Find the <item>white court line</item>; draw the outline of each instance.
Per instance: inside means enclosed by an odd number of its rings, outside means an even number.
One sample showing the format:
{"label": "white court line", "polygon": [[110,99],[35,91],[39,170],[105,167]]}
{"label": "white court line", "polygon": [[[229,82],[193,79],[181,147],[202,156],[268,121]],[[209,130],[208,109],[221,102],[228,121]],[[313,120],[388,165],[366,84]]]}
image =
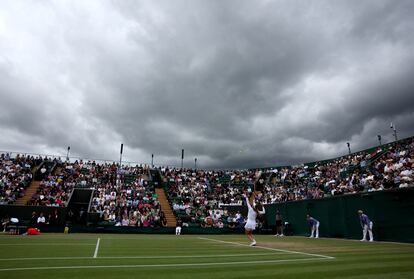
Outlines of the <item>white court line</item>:
{"label": "white court line", "polygon": [[406,243],[400,242],[384,241],[375,241],[371,242],[367,241],[363,242],[359,240],[350,239],[346,239],[344,240],[355,242],[365,243],[369,243],[369,245],[376,244],[393,244],[407,246],[413,246],[414,244],[414,243]]}
{"label": "white court line", "polygon": [[[360,241],[360,239],[350,239],[346,238],[330,237],[320,237],[317,239],[326,240],[338,240],[346,242],[355,242],[369,244],[369,245],[376,244],[376,245],[381,244],[393,244],[407,246],[414,246],[414,243],[406,242],[387,241],[379,240],[375,240],[372,242],[367,241],[363,242]],[[298,239],[309,239],[309,237],[307,236],[289,236],[289,238]]]}
{"label": "white court line", "polygon": [[41,260],[62,260],[81,259],[91,259],[91,257],[35,257],[29,257],[27,258],[4,258],[0,259],[0,261],[24,261]]}
{"label": "white court line", "polygon": [[44,267],[35,267],[13,268],[8,268],[0,269],[0,272],[5,271],[15,271],[38,270],[52,270],[75,269],[95,269],[120,268],[144,268],[151,267],[149,268],[158,267],[180,267],[203,266],[211,266],[230,265],[253,264],[260,264],[277,263],[292,262],[309,261],[326,260],[323,258],[307,258],[303,259],[294,259],[276,260],[254,261],[225,262],[198,263],[171,264],[153,264],[131,265],[105,265],[83,266],[66,266]]}
{"label": "white court line", "polygon": [[97,239],[96,247],[94,253],[93,258],[97,258],[99,247],[100,242],[100,238]]}
{"label": "white court line", "polygon": [[219,240],[201,237],[197,237],[200,239],[216,242],[224,243],[229,244],[254,248],[266,249],[267,250],[276,251],[294,254],[300,254],[305,255],[318,257],[328,259],[335,259],[335,257],[327,256],[326,255],[314,254],[302,252],[288,250],[280,249],[273,248],[261,246],[257,246],[251,247],[250,245],[233,242]]}
{"label": "white court line", "polygon": [[[414,243],[402,242],[384,241],[380,240],[378,241],[376,240],[372,242],[367,241],[363,242],[362,242],[358,239],[336,238],[338,237],[319,237],[319,239],[330,240],[337,240],[354,242],[369,243],[369,245],[374,244],[394,244],[401,245],[414,246]],[[304,239],[308,239],[310,237],[300,236],[290,236],[290,238]]]}
{"label": "white court line", "polygon": [[[114,259],[168,259],[191,258],[205,258],[228,257],[234,257],[255,256],[278,255],[286,254],[284,252],[277,253],[255,253],[233,254],[229,254],[207,255],[186,255],[156,256],[108,256],[96,258],[97,260]],[[42,257],[36,258],[6,258],[0,259],[0,261],[19,261],[40,260],[67,260],[88,259],[92,259],[89,257]]]}
{"label": "white court line", "polygon": [[92,246],[96,244],[80,243],[9,243],[11,244],[2,243],[0,246],[48,246],[53,245],[60,246],[65,245],[70,246],[74,246],[72,245],[79,246],[81,245]]}

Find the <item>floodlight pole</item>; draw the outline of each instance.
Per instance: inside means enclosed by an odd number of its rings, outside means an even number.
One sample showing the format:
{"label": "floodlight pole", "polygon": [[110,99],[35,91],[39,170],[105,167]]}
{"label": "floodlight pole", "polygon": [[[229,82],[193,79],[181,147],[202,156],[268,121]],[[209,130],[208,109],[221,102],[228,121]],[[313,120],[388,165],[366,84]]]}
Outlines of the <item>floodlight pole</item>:
{"label": "floodlight pole", "polygon": [[350,156],[351,152],[350,144],[348,141],[347,143],[349,154]]}
{"label": "floodlight pole", "polygon": [[123,143],[121,143],[120,152],[120,159],[119,168],[121,169],[122,164],[122,160],[123,148]]}
{"label": "floodlight pole", "polygon": [[398,141],[397,132],[396,127],[392,122],[390,128],[393,129],[393,134],[395,141]]}
{"label": "floodlight pole", "polygon": [[377,135],[377,136],[379,143],[380,147],[382,144],[381,138],[382,139],[381,135]]}
{"label": "floodlight pole", "polygon": [[196,171],[197,167],[197,158],[195,158],[194,161],[194,168]]}
{"label": "floodlight pole", "polygon": [[181,156],[182,154],[181,159],[181,169],[183,169],[183,165],[184,155],[184,149],[182,149],[182,153]]}
{"label": "floodlight pole", "polygon": [[67,157],[66,158],[68,162],[69,160],[70,146],[69,147],[68,145],[67,150]]}
{"label": "floodlight pole", "polygon": [[151,163],[152,169],[154,167],[154,163],[153,162],[154,158],[154,154],[152,154],[151,159]]}

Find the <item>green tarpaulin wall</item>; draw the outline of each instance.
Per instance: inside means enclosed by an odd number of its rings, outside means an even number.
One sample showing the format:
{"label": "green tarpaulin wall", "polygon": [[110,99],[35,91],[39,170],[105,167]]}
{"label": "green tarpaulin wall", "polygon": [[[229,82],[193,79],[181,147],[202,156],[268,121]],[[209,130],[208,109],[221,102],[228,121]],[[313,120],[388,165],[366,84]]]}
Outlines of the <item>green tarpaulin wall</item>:
{"label": "green tarpaulin wall", "polygon": [[279,204],[274,204],[266,206],[267,210],[266,219],[270,226],[275,224],[275,215],[277,208],[283,216],[283,221],[291,224],[294,235],[309,235],[309,227],[306,221],[306,214],[308,213],[320,221],[320,236],[325,237],[333,237],[357,239],[362,239],[362,234],[357,211],[361,208],[370,218],[374,224],[373,230],[375,239],[380,240],[406,242],[414,242],[414,187],[411,188],[351,195],[341,196],[317,200],[310,200],[290,202]]}

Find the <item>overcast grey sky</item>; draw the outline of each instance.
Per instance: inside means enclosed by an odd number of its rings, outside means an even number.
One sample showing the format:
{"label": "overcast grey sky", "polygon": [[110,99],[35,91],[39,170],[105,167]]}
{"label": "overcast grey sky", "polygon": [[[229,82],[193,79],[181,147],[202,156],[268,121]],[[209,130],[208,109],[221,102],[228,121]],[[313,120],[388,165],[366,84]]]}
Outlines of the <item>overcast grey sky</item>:
{"label": "overcast grey sky", "polygon": [[21,1],[0,1],[0,150],[53,154],[65,154],[66,146],[71,145],[72,155],[87,158],[119,159],[119,143],[124,142],[124,160],[149,163],[153,152],[156,164],[180,165],[181,148],[186,150],[185,166],[192,166],[196,156],[200,167],[239,168],[290,164],[328,158],[347,153],[346,141],[355,151],[377,144],[377,134],[381,134],[385,143],[393,140],[390,122],[395,122],[400,137],[414,136],[414,0],[296,1],[221,1],[217,0],[113,1]]}

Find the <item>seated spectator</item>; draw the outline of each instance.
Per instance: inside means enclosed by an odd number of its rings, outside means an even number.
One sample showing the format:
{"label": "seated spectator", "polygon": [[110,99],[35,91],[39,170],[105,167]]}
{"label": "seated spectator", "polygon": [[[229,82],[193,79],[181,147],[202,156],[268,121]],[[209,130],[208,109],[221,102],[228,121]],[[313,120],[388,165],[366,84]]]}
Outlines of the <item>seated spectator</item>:
{"label": "seated spectator", "polygon": [[44,215],[42,211],[39,215],[39,217],[37,219],[37,224],[36,228],[42,229],[46,224],[46,217],[45,219]]}
{"label": "seated spectator", "polygon": [[129,220],[126,214],[124,215],[123,216],[123,217],[121,221],[121,225],[124,226],[129,226]]}

